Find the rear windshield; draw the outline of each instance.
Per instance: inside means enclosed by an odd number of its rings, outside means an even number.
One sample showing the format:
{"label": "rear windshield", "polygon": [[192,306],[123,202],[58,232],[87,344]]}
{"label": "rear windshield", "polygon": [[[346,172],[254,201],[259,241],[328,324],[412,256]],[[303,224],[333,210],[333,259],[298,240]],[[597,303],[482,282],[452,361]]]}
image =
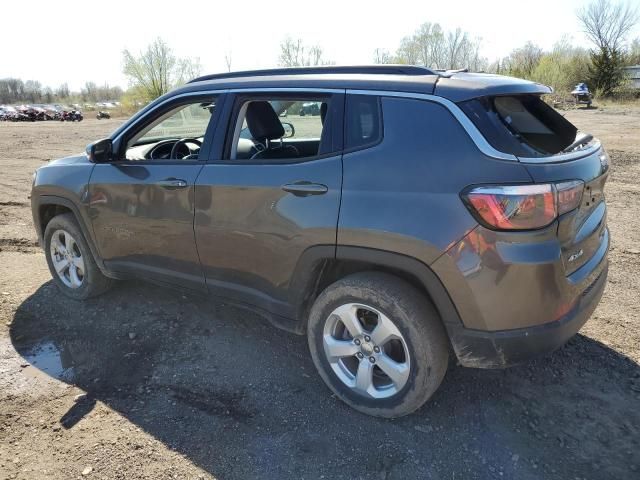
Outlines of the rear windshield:
{"label": "rear windshield", "polygon": [[484,97],[460,103],[459,105],[493,147],[503,152],[525,157],[537,157],[558,154],[574,143],[578,129],[554,109],[548,105],[538,95],[519,95],[517,96],[506,96]]}

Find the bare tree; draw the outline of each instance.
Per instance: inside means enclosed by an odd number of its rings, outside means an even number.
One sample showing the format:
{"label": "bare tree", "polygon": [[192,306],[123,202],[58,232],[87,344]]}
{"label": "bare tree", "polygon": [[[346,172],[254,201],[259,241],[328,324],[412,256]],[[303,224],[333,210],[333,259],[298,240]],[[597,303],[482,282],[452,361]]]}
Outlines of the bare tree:
{"label": "bare tree", "polygon": [[325,65],[331,63],[323,59],[323,53],[322,49],[319,45],[305,46],[301,39],[294,40],[287,36],[280,44],[280,49],[279,64],[284,67],[291,67],[310,66]]}
{"label": "bare tree", "polygon": [[394,63],[394,59],[389,52],[385,49],[378,48],[374,50],[374,54],[373,58],[375,64],[389,64]]}
{"label": "bare tree", "polygon": [[307,61],[309,65],[322,65],[323,63],[322,57],[323,53],[322,49],[318,45],[314,45],[308,49]]}
{"label": "bare tree", "polygon": [[454,68],[458,67],[461,55],[460,54],[463,48],[466,48],[466,44],[468,43],[467,33],[462,31],[459,27],[454,32],[448,32],[447,37],[446,46],[448,62],[445,68]]}
{"label": "bare tree", "polygon": [[281,51],[279,59],[279,65],[286,67],[301,66],[303,47],[301,39],[295,41],[288,37],[280,43],[280,49]]}
{"label": "bare tree", "polygon": [[626,37],[638,21],[638,12],[637,8],[632,8],[630,4],[619,3],[614,4],[607,0],[594,0],[591,4],[578,11],[577,15],[584,32],[591,41],[601,50],[618,51],[622,50]]}
{"label": "bare tree", "polygon": [[517,77],[530,78],[532,73],[539,63],[543,55],[543,51],[541,47],[531,42],[527,42],[525,45],[512,51],[507,58],[503,59],[503,65],[509,74]]}
{"label": "bare tree", "polygon": [[446,68],[446,54],[445,35],[439,24],[433,24],[428,22],[421,25],[413,36],[413,40],[416,44],[419,55],[419,63],[427,67],[436,68]]}
{"label": "bare tree", "polygon": [[175,72],[177,79],[177,84],[182,84],[187,82],[201,75],[202,69],[199,57],[195,57],[193,58],[186,58],[178,59],[177,64],[177,71]]}
{"label": "bare tree", "polygon": [[419,64],[420,51],[420,47],[416,39],[412,36],[407,36],[402,39],[399,46],[397,51],[397,55],[398,63],[412,65]]}
{"label": "bare tree", "polygon": [[489,64],[488,59],[480,54],[480,48],[482,42],[480,38],[470,39],[466,36],[461,44],[456,62],[451,65],[451,68],[467,68],[471,71],[478,72],[483,72],[489,69]]}
{"label": "bare tree", "polygon": [[[67,83],[63,83],[56,89],[55,94],[58,98],[63,99],[67,99],[70,95],[70,90]],[[34,82],[35,87],[34,90],[39,96],[41,90],[40,83],[38,82]],[[27,88],[29,81],[25,82],[25,88]]]}
{"label": "bare tree", "polygon": [[231,72],[232,60],[232,52],[230,48],[225,54],[224,58],[228,73],[229,72]]}
{"label": "bare tree", "polygon": [[438,23],[425,22],[417,29],[413,35],[404,37],[401,41],[394,60],[398,63],[423,65],[430,68],[454,69],[467,67],[474,71],[487,69],[488,60],[480,55],[481,39],[471,39],[468,33],[458,29],[448,32],[444,31]]}
{"label": "bare tree", "polygon": [[130,81],[132,87],[143,95],[146,100],[152,100],[166,93],[175,86],[183,83],[199,75],[201,68],[199,59],[184,58],[180,59],[175,56],[170,47],[160,38],[158,38],[136,57],[125,49],[123,53],[123,71]]}
{"label": "bare tree", "polygon": [[97,94],[97,86],[95,82],[87,81],[85,85],[81,90],[81,96],[83,100],[88,101],[98,101]]}

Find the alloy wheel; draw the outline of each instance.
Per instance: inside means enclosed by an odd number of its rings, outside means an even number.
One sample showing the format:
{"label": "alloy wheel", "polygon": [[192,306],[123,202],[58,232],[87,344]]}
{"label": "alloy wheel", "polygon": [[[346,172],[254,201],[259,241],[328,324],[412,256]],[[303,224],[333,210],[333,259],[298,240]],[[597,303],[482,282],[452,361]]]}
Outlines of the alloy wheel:
{"label": "alloy wheel", "polygon": [[357,393],[366,397],[377,399],[390,397],[401,391],[408,381],[411,366],[409,353],[405,339],[391,319],[377,309],[363,304],[348,303],[338,307],[330,314],[325,323],[323,334],[324,353],[333,371],[342,382]]}
{"label": "alloy wheel", "polygon": [[65,230],[59,229],[54,232],[51,238],[50,245],[50,253],[52,262],[55,270],[60,280],[68,287],[74,289],[80,288],[84,282],[85,272],[85,266],[81,250],[77,242],[71,234]]}

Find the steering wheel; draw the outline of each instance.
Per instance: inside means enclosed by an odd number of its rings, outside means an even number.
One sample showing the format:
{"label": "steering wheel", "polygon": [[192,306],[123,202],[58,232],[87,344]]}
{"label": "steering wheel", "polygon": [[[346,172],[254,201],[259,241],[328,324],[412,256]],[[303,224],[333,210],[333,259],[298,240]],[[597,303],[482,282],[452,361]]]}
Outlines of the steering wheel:
{"label": "steering wheel", "polygon": [[[186,143],[191,143],[195,144],[199,147],[201,147],[202,143],[201,141],[195,138],[182,138],[174,143],[169,158],[172,159],[177,159],[177,155],[179,146],[186,146]],[[189,154],[187,157],[191,155],[191,152],[189,148]]]}

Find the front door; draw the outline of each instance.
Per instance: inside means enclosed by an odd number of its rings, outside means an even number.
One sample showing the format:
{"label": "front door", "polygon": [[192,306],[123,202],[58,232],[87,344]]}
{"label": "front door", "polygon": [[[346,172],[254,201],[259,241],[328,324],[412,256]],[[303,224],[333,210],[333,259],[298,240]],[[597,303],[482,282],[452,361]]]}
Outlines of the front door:
{"label": "front door", "polygon": [[[295,299],[291,297],[291,281],[298,262],[305,251],[314,246],[335,247],[342,177],[341,155],[343,94],[330,93],[290,94],[284,92],[267,96],[245,95],[227,99],[232,105],[228,138],[220,159],[213,159],[206,164],[196,182],[196,240],[208,287],[212,292],[261,307],[273,313],[290,317],[294,315]],[[303,105],[317,105],[313,113],[302,112]]]}
{"label": "front door", "polygon": [[110,163],[96,165],[90,180],[90,213],[98,249],[107,267],[112,271],[136,274],[163,282],[174,283],[198,290],[206,290],[195,243],[193,225],[194,214],[195,182],[203,166],[200,153],[210,141],[216,98],[195,97],[159,108],[126,130],[116,147],[116,158]]}

